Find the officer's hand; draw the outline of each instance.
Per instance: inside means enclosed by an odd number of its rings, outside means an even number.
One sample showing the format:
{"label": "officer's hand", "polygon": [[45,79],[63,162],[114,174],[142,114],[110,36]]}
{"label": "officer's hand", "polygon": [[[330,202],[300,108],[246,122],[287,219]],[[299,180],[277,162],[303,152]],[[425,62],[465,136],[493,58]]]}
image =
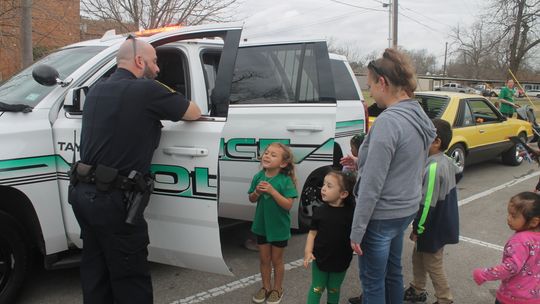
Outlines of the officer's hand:
{"label": "officer's hand", "polygon": [[185,115],[181,118],[184,120],[196,120],[200,118],[201,116],[201,111],[197,104],[195,102],[191,101],[190,100],[188,108],[184,114]]}

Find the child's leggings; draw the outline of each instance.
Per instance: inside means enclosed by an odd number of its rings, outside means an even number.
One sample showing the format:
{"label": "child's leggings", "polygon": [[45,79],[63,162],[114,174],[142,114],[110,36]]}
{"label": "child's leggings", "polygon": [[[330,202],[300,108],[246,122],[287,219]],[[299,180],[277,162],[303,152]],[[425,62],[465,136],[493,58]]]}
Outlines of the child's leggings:
{"label": "child's leggings", "polygon": [[308,295],[307,304],[319,304],[322,295],[327,288],[327,303],[335,304],[339,304],[340,291],[340,287],[346,275],[346,271],[340,272],[325,272],[320,270],[317,266],[315,260],[312,264],[312,284],[309,291]]}

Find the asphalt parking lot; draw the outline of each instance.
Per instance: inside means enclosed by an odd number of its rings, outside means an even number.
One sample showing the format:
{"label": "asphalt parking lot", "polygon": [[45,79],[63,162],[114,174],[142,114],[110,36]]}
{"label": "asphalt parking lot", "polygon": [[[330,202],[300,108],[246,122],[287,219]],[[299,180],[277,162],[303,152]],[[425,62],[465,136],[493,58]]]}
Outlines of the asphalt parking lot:
{"label": "asphalt parking lot", "polygon": [[[500,261],[504,244],[512,232],[506,225],[506,205],[509,198],[518,192],[532,190],[537,181],[540,171],[536,165],[525,163],[518,167],[507,167],[502,165],[498,159],[466,168],[464,179],[458,184],[460,205],[460,244],[447,246],[445,252],[445,264],[456,303],[493,303],[498,282],[490,282],[477,287],[471,278],[472,268],[493,265]],[[258,273],[258,253],[245,250],[242,246],[249,224],[243,224],[222,231],[222,245],[224,258],[235,274],[233,277],[212,274],[152,263],[152,269],[155,303],[204,303],[208,304],[221,303],[251,303],[251,294],[259,288],[260,280]],[[78,269],[48,271],[35,267],[30,279],[26,283],[18,302],[25,304],[82,303],[78,274]],[[306,234],[294,234],[286,251],[285,258],[287,268],[284,285],[285,293],[282,303],[305,303],[307,291],[311,278],[310,272],[301,266]],[[360,292],[356,260],[354,258],[342,288],[341,303],[347,303],[346,299]],[[410,261],[413,243],[406,240],[403,256],[405,283],[411,279],[412,273]],[[431,286],[428,304],[435,301]]]}

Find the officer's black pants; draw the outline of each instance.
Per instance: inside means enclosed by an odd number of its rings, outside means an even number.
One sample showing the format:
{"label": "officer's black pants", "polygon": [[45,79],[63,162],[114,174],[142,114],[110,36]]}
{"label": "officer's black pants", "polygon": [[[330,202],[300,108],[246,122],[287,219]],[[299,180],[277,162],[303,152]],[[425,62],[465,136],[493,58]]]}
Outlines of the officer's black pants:
{"label": "officer's black pants", "polygon": [[111,304],[138,303],[145,304],[153,302],[152,284],[147,260],[149,239],[146,221],[137,226],[125,224],[126,211],[122,192],[118,190],[107,192],[96,191],[95,185],[79,183],[70,194],[70,200],[76,217],[81,228],[81,237],[83,241],[83,252],[80,270],[84,302],[86,304]]}

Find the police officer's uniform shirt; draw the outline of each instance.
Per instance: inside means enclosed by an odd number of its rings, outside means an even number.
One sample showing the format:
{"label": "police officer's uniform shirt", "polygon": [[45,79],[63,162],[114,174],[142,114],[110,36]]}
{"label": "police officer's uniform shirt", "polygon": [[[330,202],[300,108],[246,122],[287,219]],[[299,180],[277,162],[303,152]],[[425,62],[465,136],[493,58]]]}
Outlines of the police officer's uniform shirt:
{"label": "police officer's uniform shirt", "polygon": [[179,121],[183,117],[189,106],[189,101],[182,95],[155,80],[147,79],[138,79],[128,70],[119,68],[106,80],[100,82],[91,88],[87,96],[83,111],[83,118],[81,134],[81,162],[94,166],[100,164],[118,169],[120,175],[128,175],[131,170],[136,170],[148,174],[154,150],[158,147],[162,128],[161,120]]}

